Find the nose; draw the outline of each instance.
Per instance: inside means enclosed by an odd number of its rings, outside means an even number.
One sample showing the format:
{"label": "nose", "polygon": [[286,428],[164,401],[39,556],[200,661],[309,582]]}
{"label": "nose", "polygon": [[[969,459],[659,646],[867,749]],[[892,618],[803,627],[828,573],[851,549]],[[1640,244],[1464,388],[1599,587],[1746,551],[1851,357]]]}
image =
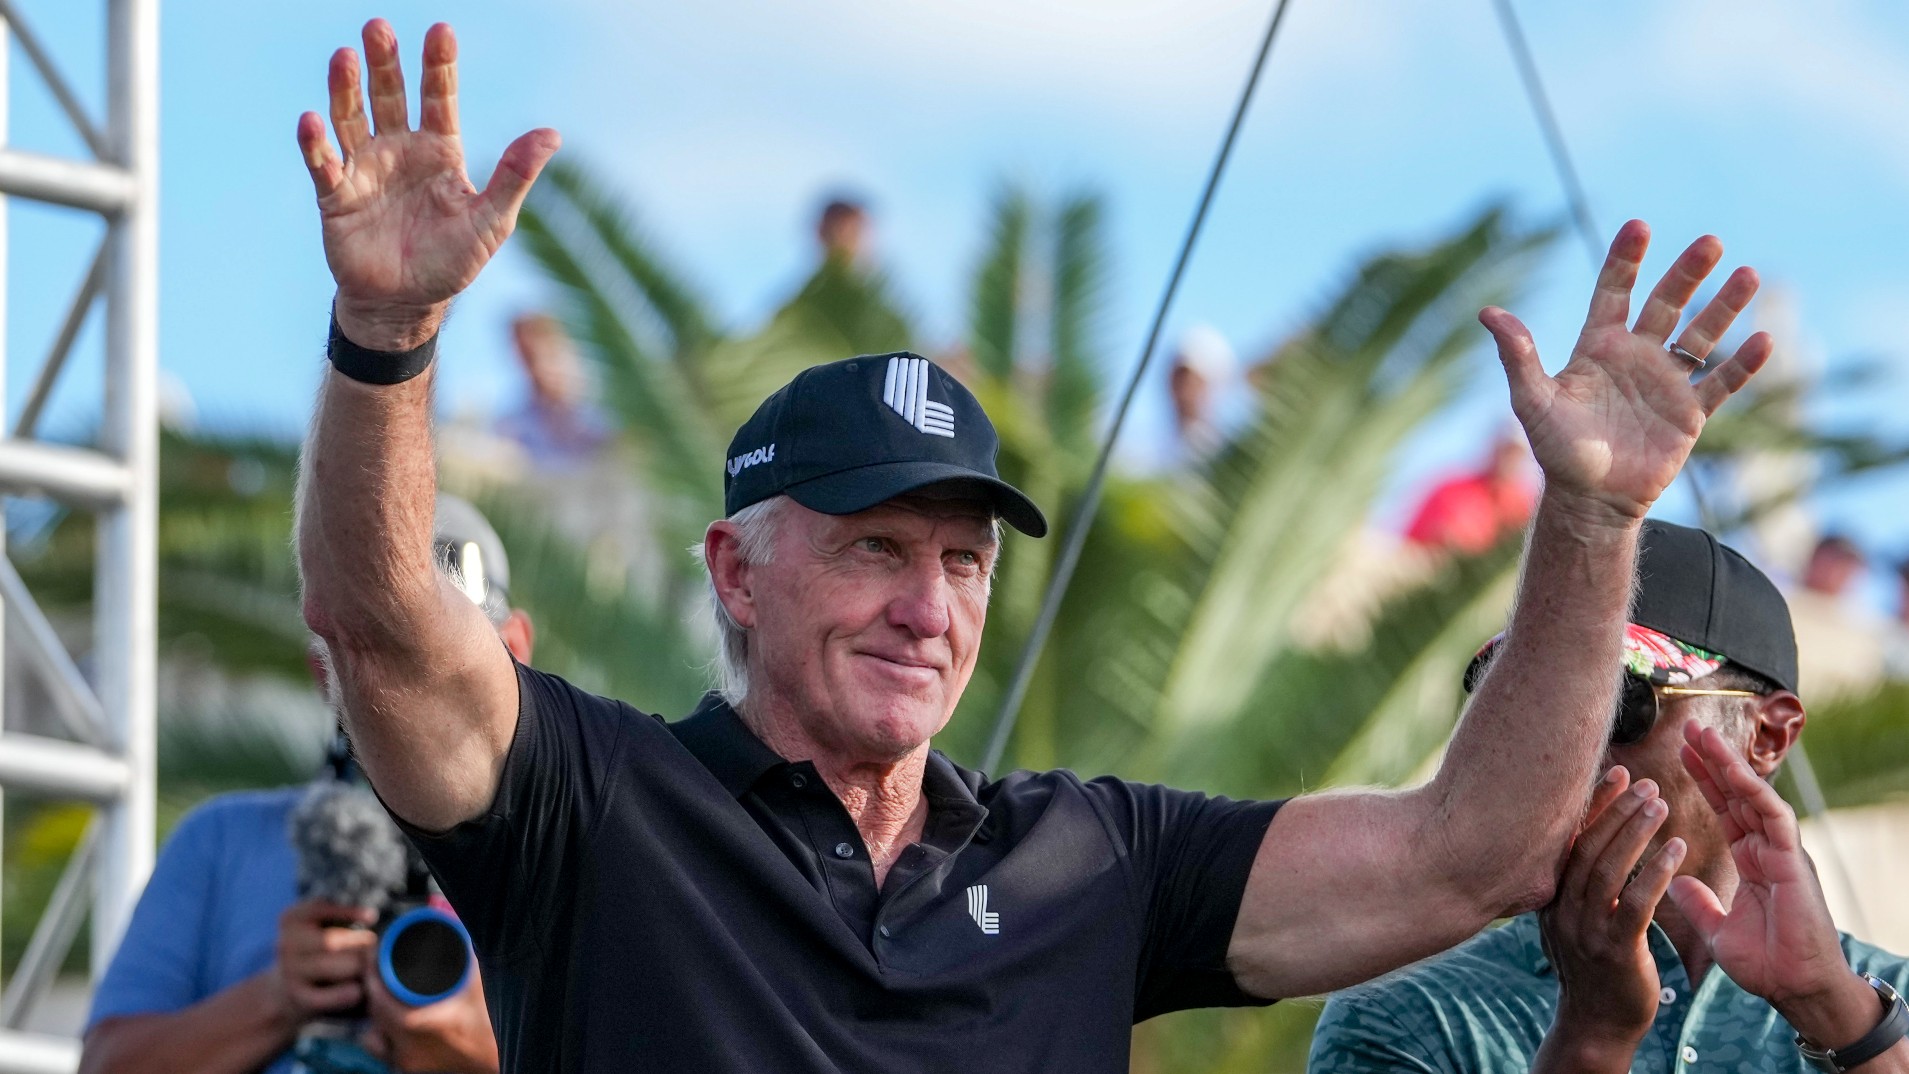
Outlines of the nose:
{"label": "nose", "polygon": [[887,609],[889,623],[921,638],[937,638],[949,631],[951,620],[950,601],[952,597],[947,579],[939,563],[931,563],[905,573]]}

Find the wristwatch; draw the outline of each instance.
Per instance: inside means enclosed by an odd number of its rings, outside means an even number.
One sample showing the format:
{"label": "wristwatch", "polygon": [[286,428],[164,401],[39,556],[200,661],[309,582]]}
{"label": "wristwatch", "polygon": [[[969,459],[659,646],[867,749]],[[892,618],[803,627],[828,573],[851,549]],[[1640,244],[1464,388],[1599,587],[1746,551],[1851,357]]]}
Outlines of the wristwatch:
{"label": "wristwatch", "polygon": [[1819,1048],[1809,1043],[1800,1034],[1794,1039],[1804,1058],[1813,1066],[1830,1074],[1841,1074],[1883,1053],[1909,1034],[1909,1004],[1886,982],[1873,975],[1865,973],[1860,977],[1879,994],[1884,1008],[1883,1018],[1869,1033],[1853,1043],[1841,1049]]}

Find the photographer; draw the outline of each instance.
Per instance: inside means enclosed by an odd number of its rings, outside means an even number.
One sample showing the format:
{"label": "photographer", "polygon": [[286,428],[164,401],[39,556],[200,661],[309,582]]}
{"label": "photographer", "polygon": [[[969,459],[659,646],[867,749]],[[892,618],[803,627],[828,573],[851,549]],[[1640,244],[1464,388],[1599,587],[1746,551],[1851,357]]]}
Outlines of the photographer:
{"label": "photographer", "polygon": [[[387,993],[376,967],[375,910],[300,897],[297,879],[300,861],[287,827],[309,788],[297,786],[223,795],[204,803],[183,819],[164,848],[118,950],[95,993],[80,1069],[88,1074],[191,1072],[195,1074],[288,1074],[296,1069],[292,1049],[303,1027],[315,1019],[361,1010],[368,1020],[361,1046],[396,1070],[484,1074],[498,1070],[497,1049],[477,977],[449,1000],[410,1008]],[[501,543],[483,516],[462,500],[440,496],[433,531],[441,562],[461,590],[483,606],[504,643],[519,661],[530,657],[533,630],[523,612],[510,609],[505,594],[509,571]],[[323,781],[355,770],[341,741]]]}

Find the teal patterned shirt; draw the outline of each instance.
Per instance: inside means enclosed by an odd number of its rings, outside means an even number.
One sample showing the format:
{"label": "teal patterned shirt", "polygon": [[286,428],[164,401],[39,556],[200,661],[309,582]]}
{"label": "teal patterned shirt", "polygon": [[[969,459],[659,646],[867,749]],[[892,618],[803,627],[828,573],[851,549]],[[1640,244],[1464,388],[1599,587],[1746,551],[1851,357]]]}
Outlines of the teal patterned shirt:
{"label": "teal patterned shirt", "polygon": [[[1392,1072],[1406,1074],[1525,1074],[1552,1021],[1558,998],[1557,978],[1541,947],[1536,915],[1527,913],[1448,952],[1371,983],[1337,993],[1328,1001],[1312,1041],[1309,1074]],[[1653,1029],[1635,1052],[1633,1074],[1735,1074],[1745,1071],[1812,1074],[1794,1043],[1794,1032],[1767,1002],[1744,991],[1714,966],[1695,990],[1666,934],[1653,923],[1648,938],[1663,989]],[[1876,975],[1909,995],[1909,961],[1843,934],[1842,947],[1853,969]]]}

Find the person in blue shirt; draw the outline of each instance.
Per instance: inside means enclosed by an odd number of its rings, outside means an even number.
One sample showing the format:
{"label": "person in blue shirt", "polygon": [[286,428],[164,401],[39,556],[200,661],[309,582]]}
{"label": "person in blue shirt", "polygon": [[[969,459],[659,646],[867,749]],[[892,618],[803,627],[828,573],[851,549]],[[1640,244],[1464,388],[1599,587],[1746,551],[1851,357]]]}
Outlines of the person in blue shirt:
{"label": "person in blue shirt", "polygon": [[[302,1026],[316,1018],[361,1008],[370,1015],[362,1043],[393,1070],[488,1074],[499,1069],[496,1045],[477,975],[459,994],[435,1004],[411,1009],[387,994],[374,967],[376,935],[367,928],[340,927],[339,922],[372,925],[372,911],[298,898],[297,857],[288,835],[288,820],[307,790],[299,786],[220,795],[183,818],[163,849],[116,953],[94,992],[80,1068],[86,1074],[253,1074],[292,1074],[297,1068],[291,1050]],[[529,618],[508,605],[508,565],[501,542],[483,516],[463,500],[440,495],[433,530],[441,564],[459,588],[484,609],[516,660],[529,661],[533,636]]]}

